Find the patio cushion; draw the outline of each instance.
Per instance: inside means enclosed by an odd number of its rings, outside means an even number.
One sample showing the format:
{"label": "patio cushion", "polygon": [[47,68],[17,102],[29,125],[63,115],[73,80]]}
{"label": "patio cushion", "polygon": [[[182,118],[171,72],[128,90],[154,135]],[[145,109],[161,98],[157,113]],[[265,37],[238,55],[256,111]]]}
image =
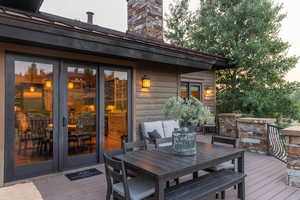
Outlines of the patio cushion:
{"label": "patio cushion", "polygon": [[154,131],[150,132],[148,132],[149,138],[153,141],[151,142],[155,142],[155,140],[161,138],[161,135],[158,133],[156,129]]}
{"label": "patio cushion", "polygon": [[163,147],[172,146],[172,142],[169,142],[165,143],[159,144],[159,147]]}
{"label": "patio cushion", "polygon": [[164,137],[164,132],[162,124],[162,121],[156,121],[152,122],[144,122],[143,125],[143,129],[145,130],[143,130],[146,136],[149,137],[148,133],[151,132],[153,132],[155,130],[159,133],[161,137]]}
{"label": "patio cushion", "polygon": [[233,161],[229,161],[225,162],[215,166],[216,167],[208,168],[214,171],[218,171],[225,170],[234,169],[235,167],[235,165],[231,162]]}
{"label": "patio cushion", "polygon": [[[150,196],[155,193],[155,184],[151,178],[146,176],[139,176],[141,177],[132,178],[127,181],[131,198],[131,200],[141,200],[145,198]],[[122,183],[118,183],[113,185],[113,190],[123,197],[125,196],[123,184]]]}
{"label": "patio cushion", "polygon": [[179,123],[179,121],[177,120],[167,120],[162,122],[163,126],[164,133],[164,137],[172,137],[172,132],[175,130],[173,129],[178,129],[180,128]]}

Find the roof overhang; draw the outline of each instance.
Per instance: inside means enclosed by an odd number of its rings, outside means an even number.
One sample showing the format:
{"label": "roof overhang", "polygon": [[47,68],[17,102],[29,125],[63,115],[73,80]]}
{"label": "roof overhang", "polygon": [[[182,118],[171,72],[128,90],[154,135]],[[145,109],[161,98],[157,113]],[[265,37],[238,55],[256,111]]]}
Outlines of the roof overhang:
{"label": "roof overhang", "polygon": [[39,11],[40,8],[44,0],[0,0],[0,5],[1,5],[12,8],[21,10],[35,12]]}
{"label": "roof overhang", "polygon": [[185,51],[184,49],[180,51],[169,49],[155,45],[122,37],[118,37],[108,34],[104,35],[91,31],[87,31],[79,29],[75,31],[67,27],[62,28],[54,23],[47,24],[43,22],[39,23],[28,20],[24,20],[23,18],[2,16],[0,15],[0,41],[5,42],[12,42],[25,44],[62,50],[74,51],[79,52],[97,55],[102,55],[127,59],[141,61],[147,61],[166,64],[174,65],[202,70],[217,70],[220,68],[226,68],[228,65],[228,60],[219,57],[204,55],[194,55]]}

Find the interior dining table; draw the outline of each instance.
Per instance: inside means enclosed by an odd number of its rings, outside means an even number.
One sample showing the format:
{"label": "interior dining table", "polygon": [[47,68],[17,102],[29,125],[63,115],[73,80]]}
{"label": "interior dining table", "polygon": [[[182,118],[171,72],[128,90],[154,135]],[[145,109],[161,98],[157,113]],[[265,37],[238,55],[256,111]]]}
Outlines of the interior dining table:
{"label": "interior dining table", "polygon": [[[166,182],[173,179],[187,175],[212,167],[227,161],[237,160],[237,171],[243,174],[245,173],[244,164],[244,150],[235,148],[232,148],[220,145],[216,145],[198,142],[197,145],[197,153],[193,156],[181,156],[177,155],[173,152],[172,147],[163,147],[158,149],[154,149],[146,151],[135,151],[124,154],[114,156],[114,158],[124,161],[126,166],[135,169],[152,177],[155,182],[155,199],[160,200],[165,200],[165,194]],[[245,199],[245,183],[238,184],[238,193],[241,199]]]}

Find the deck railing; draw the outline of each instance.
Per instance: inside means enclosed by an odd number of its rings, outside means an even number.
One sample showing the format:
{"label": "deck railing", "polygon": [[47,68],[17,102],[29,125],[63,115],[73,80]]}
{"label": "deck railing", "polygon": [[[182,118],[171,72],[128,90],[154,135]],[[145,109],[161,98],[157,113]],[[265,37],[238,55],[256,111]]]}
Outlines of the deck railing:
{"label": "deck railing", "polygon": [[271,125],[267,125],[268,141],[268,153],[281,161],[285,163],[287,162],[287,153],[285,147],[286,142],[287,138],[279,132],[282,128],[277,126]]}

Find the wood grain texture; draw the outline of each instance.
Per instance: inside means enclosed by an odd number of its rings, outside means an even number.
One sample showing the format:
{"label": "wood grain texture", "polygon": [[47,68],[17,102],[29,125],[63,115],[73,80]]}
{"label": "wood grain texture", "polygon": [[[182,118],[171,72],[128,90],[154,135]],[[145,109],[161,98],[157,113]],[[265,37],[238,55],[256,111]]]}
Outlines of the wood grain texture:
{"label": "wood grain texture", "polygon": [[[136,98],[134,106],[136,111],[135,110],[136,128],[138,134],[140,132],[139,127],[142,122],[150,121],[163,120],[164,118],[162,110],[163,106],[167,100],[171,97],[178,95],[178,75],[179,73],[175,67],[175,69],[170,67],[162,68],[158,68],[154,66],[141,64],[136,69],[135,88],[136,86]],[[148,75],[151,80],[151,88],[148,89],[142,88],[141,80],[144,75]],[[141,135],[137,134],[137,138]]]}
{"label": "wood grain texture", "polygon": [[146,173],[155,177],[162,177],[168,180],[175,178],[179,176],[183,176],[198,170],[205,169],[210,166],[214,166],[217,164],[240,157],[244,150],[239,149],[235,149],[230,147],[226,147],[218,145],[207,144],[199,142],[197,146],[197,154],[194,156],[181,156],[175,155],[172,151],[170,147],[163,147],[158,150],[148,151],[142,151],[132,152],[128,154],[124,155],[119,155],[115,158],[125,161],[126,164],[130,165],[142,170]]}
{"label": "wood grain texture", "polygon": [[0,48],[0,186],[3,185],[4,179],[4,150],[5,132],[5,55],[4,50]]}

